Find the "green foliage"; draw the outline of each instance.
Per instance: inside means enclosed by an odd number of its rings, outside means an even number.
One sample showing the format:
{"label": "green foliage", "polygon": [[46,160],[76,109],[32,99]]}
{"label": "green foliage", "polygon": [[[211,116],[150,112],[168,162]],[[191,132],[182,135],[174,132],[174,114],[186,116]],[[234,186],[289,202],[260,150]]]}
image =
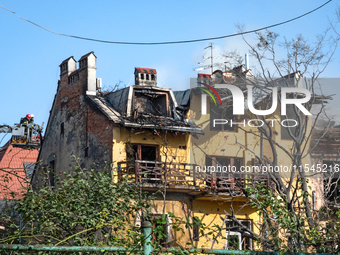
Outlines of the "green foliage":
{"label": "green foliage", "polygon": [[[303,191],[299,179],[296,185],[300,185],[292,199],[292,204],[287,203],[287,195],[276,193],[273,189],[269,189],[262,183],[255,183],[255,185],[248,185],[246,190],[251,198],[252,207],[257,209],[263,222],[262,226],[261,235],[265,237],[265,241],[258,240],[258,244],[263,247],[267,247],[274,251],[287,252],[307,252],[330,253],[339,253],[340,249],[339,245],[340,239],[340,208],[324,208],[319,211],[313,210],[313,217],[307,217],[304,200],[311,199],[310,193]],[[312,227],[307,223],[311,222]]]}
{"label": "green foliage", "polygon": [[133,249],[139,249],[142,236],[139,227],[135,226],[134,221],[137,213],[142,210],[148,211],[150,207],[147,197],[142,197],[137,184],[131,184],[127,176],[118,182],[114,182],[111,171],[98,171],[94,168],[90,170],[83,169],[77,167],[69,173],[60,173],[61,178],[57,180],[55,187],[48,185],[48,173],[42,173],[42,179],[46,182],[34,190],[30,187],[23,199],[16,199],[10,210],[21,216],[21,225],[17,218],[12,218],[7,213],[7,220],[11,220],[12,233],[2,239],[0,243],[17,243],[21,242],[28,243],[66,246],[70,245],[77,246],[94,245],[124,246]]}
{"label": "green foliage", "polygon": [[[12,202],[7,206],[7,210],[2,209],[2,222],[6,222],[7,228],[11,230],[0,237],[0,243],[9,244],[33,244],[57,246],[112,246],[123,247],[129,250],[129,253],[140,253],[142,246],[148,237],[143,235],[141,228],[134,223],[137,217],[144,221],[150,221],[153,225],[151,243],[155,254],[163,252],[165,247],[173,246],[177,240],[168,241],[169,231],[184,233],[192,231],[194,225],[199,226],[202,236],[208,228],[211,236],[215,233],[211,230],[197,218],[185,217],[178,217],[170,212],[155,216],[151,213],[153,196],[148,193],[142,191],[141,187],[126,175],[119,180],[113,173],[111,164],[105,169],[101,168],[83,169],[77,163],[70,173],[62,172],[58,173],[55,185],[51,187],[49,171],[41,171],[38,176],[39,184],[28,188],[24,198],[13,198]],[[195,248],[193,242],[189,242],[185,247],[178,247],[175,253],[185,253],[185,248]],[[38,254],[47,254],[42,252]]]}

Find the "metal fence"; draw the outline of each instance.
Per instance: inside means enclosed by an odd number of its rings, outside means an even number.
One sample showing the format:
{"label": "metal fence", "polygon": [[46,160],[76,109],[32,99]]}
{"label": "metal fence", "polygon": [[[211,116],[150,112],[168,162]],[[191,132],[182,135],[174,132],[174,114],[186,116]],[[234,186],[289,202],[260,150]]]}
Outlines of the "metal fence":
{"label": "metal fence", "polygon": [[[140,250],[130,250],[124,247],[100,246],[59,246],[37,245],[29,245],[7,244],[0,244],[0,254],[9,254],[9,252],[16,252],[16,254],[21,254],[21,252],[29,252],[32,254],[38,254],[42,252],[46,252],[47,254],[62,253],[90,254],[97,253],[106,254],[104,253],[117,254],[129,254],[133,252],[139,252],[144,255],[151,255],[153,252],[153,248],[151,244],[152,240],[152,223],[145,221],[142,225],[142,231],[146,238],[144,243]],[[169,248],[163,253],[184,254],[219,254],[242,255],[284,255],[279,252],[249,251],[232,250],[220,249],[193,249],[184,251],[179,249],[173,248]],[[325,255],[327,254],[313,253],[284,253],[287,255],[317,255]]]}

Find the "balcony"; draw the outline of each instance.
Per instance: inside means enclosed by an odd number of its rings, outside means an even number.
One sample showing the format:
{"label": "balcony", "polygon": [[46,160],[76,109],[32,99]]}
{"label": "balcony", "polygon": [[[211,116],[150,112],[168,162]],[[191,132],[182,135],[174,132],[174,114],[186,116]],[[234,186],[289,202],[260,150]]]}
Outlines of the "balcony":
{"label": "balcony", "polygon": [[241,173],[237,172],[233,173],[215,172],[210,173],[208,172],[196,171],[198,165],[186,163],[161,162],[155,161],[135,160],[131,162],[118,162],[118,178],[120,179],[126,174],[132,178],[136,183],[140,183],[145,190],[154,190],[167,188],[167,191],[187,193],[191,195],[216,194],[217,193],[221,194],[242,196],[242,190],[246,185],[253,184],[256,182],[263,183],[268,189],[271,183],[269,175],[261,173]]}

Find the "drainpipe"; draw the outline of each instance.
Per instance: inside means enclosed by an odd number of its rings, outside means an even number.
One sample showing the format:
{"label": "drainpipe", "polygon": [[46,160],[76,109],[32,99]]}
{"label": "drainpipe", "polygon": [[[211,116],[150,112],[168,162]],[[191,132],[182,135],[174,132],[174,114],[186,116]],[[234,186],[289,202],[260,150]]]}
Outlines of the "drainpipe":
{"label": "drainpipe", "polygon": [[151,255],[153,251],[152,242],[152,226],[151,222],[147,221],[144,221],[142,224],[142,233],[143,233],[145,238],[143,244],[143,249],[144,255]]}

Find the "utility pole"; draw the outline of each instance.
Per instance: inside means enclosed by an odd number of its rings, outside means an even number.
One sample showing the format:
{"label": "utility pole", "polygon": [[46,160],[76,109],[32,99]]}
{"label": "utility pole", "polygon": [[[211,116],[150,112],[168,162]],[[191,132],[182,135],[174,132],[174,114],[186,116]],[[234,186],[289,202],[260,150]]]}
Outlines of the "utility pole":
{"label": "utility pole", "polygon": [[213,72],[213,44],[211,43],[210,45],[203,49],[211,48],[211,57],[210,55],[211,63],[211,67],[210,65],[211,69],[211,75]]}

